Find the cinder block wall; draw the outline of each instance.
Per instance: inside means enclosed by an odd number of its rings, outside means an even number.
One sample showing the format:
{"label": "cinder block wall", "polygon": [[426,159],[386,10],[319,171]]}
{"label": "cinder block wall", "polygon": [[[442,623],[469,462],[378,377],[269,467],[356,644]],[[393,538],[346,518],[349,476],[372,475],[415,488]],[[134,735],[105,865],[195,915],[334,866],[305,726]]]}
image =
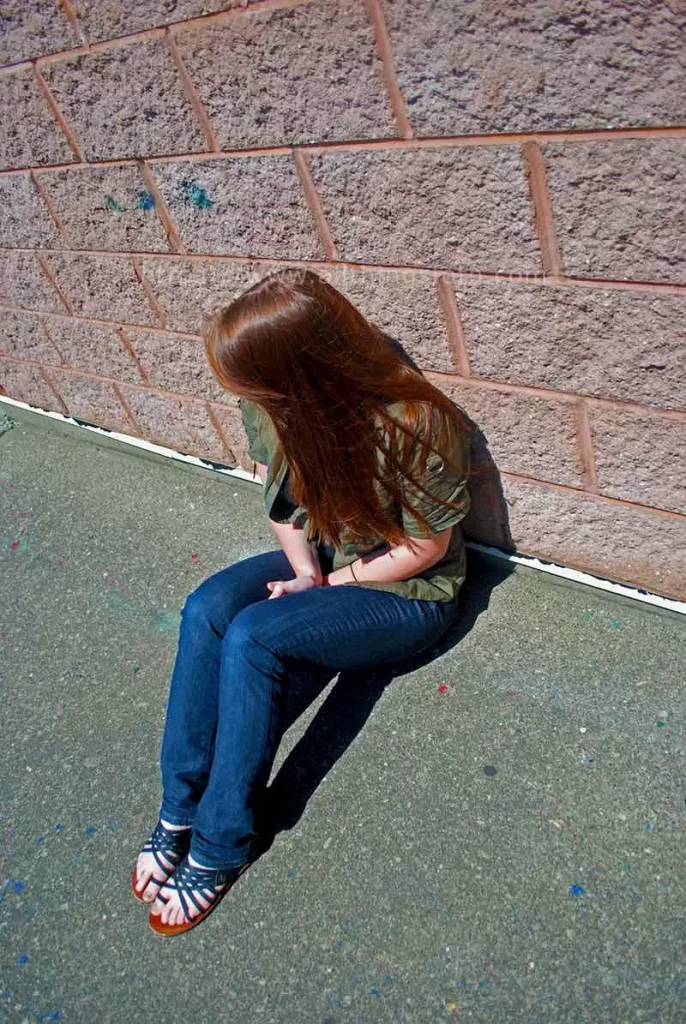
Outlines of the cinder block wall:
{"label": "cinder block wall", "polygon": [[237,406],[209,374],[199,334],[203,312],[230,299],[275,266],[310,264],[404,345],[428,376],[468,411],[482,429],[499,476],[484,480],[469,530],[476,537],[679,597],[686,597],[686,109],[686,10],[658,0],[512,0],[233,0],[16,0],[3,4],[0,85],[3,120],[0,225],[2,271],[0,385],[5,395],[229,464],[248,465]]}

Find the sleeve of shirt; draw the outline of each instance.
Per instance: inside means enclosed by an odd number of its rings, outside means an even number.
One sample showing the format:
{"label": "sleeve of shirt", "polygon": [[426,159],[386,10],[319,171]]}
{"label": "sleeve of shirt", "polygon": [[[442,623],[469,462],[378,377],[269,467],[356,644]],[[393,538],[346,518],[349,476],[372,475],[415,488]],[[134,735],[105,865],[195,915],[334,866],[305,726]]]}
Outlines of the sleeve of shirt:
{"label": "sleeve of shirt", "polygon": [[246,399],[239,398],[238,403],[241,414],[243,426],[248,440],[248,455],[256,462],[267,465],[269,457],[268,450],[264,442],[259,435],[259,413],[257,407]]}
{"label": "sleeve of shirt", "polygon": [[[468,467],[468,442],[462,438],[447,454],[461,469],[454,469],[436,452],[430,452],[427,457],[425,473],[421,474],[419,468],[420,445],[416,445],[416,455],[410,468],[413,475],[429,493],[425,493],[407,479],[403,478],[403,497],[409,501],[415,511],[419,511],[427,520],[433,533],[438,534],[459,523],[468,513],[470,506],[467,475]],[[426,538],[422,523],[409,510],[402,508],[403,530],[409,537]],[[436,498],[457,503],[457,507],[445,505]]]}

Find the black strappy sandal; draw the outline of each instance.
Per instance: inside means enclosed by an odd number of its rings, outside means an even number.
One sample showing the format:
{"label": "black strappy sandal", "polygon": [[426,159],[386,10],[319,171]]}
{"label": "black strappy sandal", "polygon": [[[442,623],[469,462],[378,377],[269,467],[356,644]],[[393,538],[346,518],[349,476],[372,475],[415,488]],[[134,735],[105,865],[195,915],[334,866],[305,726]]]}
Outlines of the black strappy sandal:
{"label": "black strappy sandal", "polygon": [[159,820],[157,825],[149,839],[142,848],[141,853],[151,853],[164,876],[160,879],[153,874],[143,887],[137,887],[137,864],[134,868],[132,879],[132,890],[134,895],[139,901],[148,905],[148,901],[142,900],[142,892],[150,882],[162,886],[174,872],[187,853],[190,847],[192,828],[173,830],[167,829]]}
{"label": "black strappy sandal", "polygon": [[[171,936],[186,932],[201,923],[216,907],[240,876],[248,868],[250,861],[238,867],[222,870],[202,868],[191,865],[186,856],[165,884],[167,888],[177,892],[186,921],[177,925],[169,925],[161,922],[159,914],[153,914],[152,909],[148,918],[149,925],[158,935]],[[200,913],[194,917],[190,916],[189,907],[191,903]],[[200,894],[210,906],[204,907],[195,894]],[[165,899],[161,890],[157,898],[166,904],[169,898]],[[217,893],[217,886],[225,886],[221,891]]]}

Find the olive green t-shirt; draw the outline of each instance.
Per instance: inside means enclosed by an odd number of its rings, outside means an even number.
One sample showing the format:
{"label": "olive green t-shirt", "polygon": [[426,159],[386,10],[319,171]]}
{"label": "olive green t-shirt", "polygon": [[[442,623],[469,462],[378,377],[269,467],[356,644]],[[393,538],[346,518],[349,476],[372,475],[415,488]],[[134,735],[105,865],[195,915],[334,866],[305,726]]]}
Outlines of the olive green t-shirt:
{"label": "olive green t-shirt", "polygon": [[[468,455],[467,439],[463,438],[461,450],[444,452],[449,458],[465,470],[460,474],[445,462],[438,453],[431,452],[427,457],[425,474],[420,476],[418,461],[421,446],[416,446],[416,458],[410,467],[412,473],[432,495],[458,503],[457,508],[449,507],[431,499],[407,480],[402,493],[414,509],[424,515],[435,535],[453,526],[449,545],[442,559],[414,577],[397,581],[351,581],[342,585],[352,585],[393,592],[403,597],[415,599],[449,601],[455,600],[465,579],[466,557],[463,535],[459,523],[469,511],[470,499],[467,485]],[[285,459],[277,478],[272,472],[272,460],[276,439],[269,417],[259,407],[245,399],[239,399],[239,405],[248,442],[248,453],[253,460],[268,466],[264,489],[264,502],[269,518],[276,522],[297,522],[306,529],[307,510],[295,503],[290,496],[288,486],[289,471]],[[327,545],[317,545],[323,572],[331,572],[386,544],[384,538],[371,538],[368,544],[358,542],[344,543],[342,553]],[[394,512],[396,521],[409,537],[423,538],[421,526],[415,516],[400,506]],[[400,420],[402,403],[391,403],[386,407],[390,415]]]}

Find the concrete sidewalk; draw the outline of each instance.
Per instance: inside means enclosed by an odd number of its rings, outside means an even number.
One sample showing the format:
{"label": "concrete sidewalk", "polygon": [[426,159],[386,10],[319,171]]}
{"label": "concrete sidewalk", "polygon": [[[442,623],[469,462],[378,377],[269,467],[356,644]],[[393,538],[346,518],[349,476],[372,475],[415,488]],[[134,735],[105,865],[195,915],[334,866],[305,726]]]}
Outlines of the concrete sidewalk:
{"label": "concrete sidewalk", "polygon": [[[460,633],[430,662],[389,680],[373,675],[332,684],[294,721],[279,750],[274,783],[284,826],[272,845],[201,928],[171,941],[156,938],[128,888],[133,862],[158,809],[158,744],[183,599],[204,577],[238,559],[274,546],[257,486],[79,440],[77,428],[19,422],[0,436],[0,668],[2,675],[2,868],[0,1020],[16,1022],[326,1024],[462,1021],[505,1022],[682,1022],[686,1016],[684,701],[686,631],[682,619],[524,570],[509,573],[472,559]],[[296,691],[290,713],[296,716],[309,696]]]}

